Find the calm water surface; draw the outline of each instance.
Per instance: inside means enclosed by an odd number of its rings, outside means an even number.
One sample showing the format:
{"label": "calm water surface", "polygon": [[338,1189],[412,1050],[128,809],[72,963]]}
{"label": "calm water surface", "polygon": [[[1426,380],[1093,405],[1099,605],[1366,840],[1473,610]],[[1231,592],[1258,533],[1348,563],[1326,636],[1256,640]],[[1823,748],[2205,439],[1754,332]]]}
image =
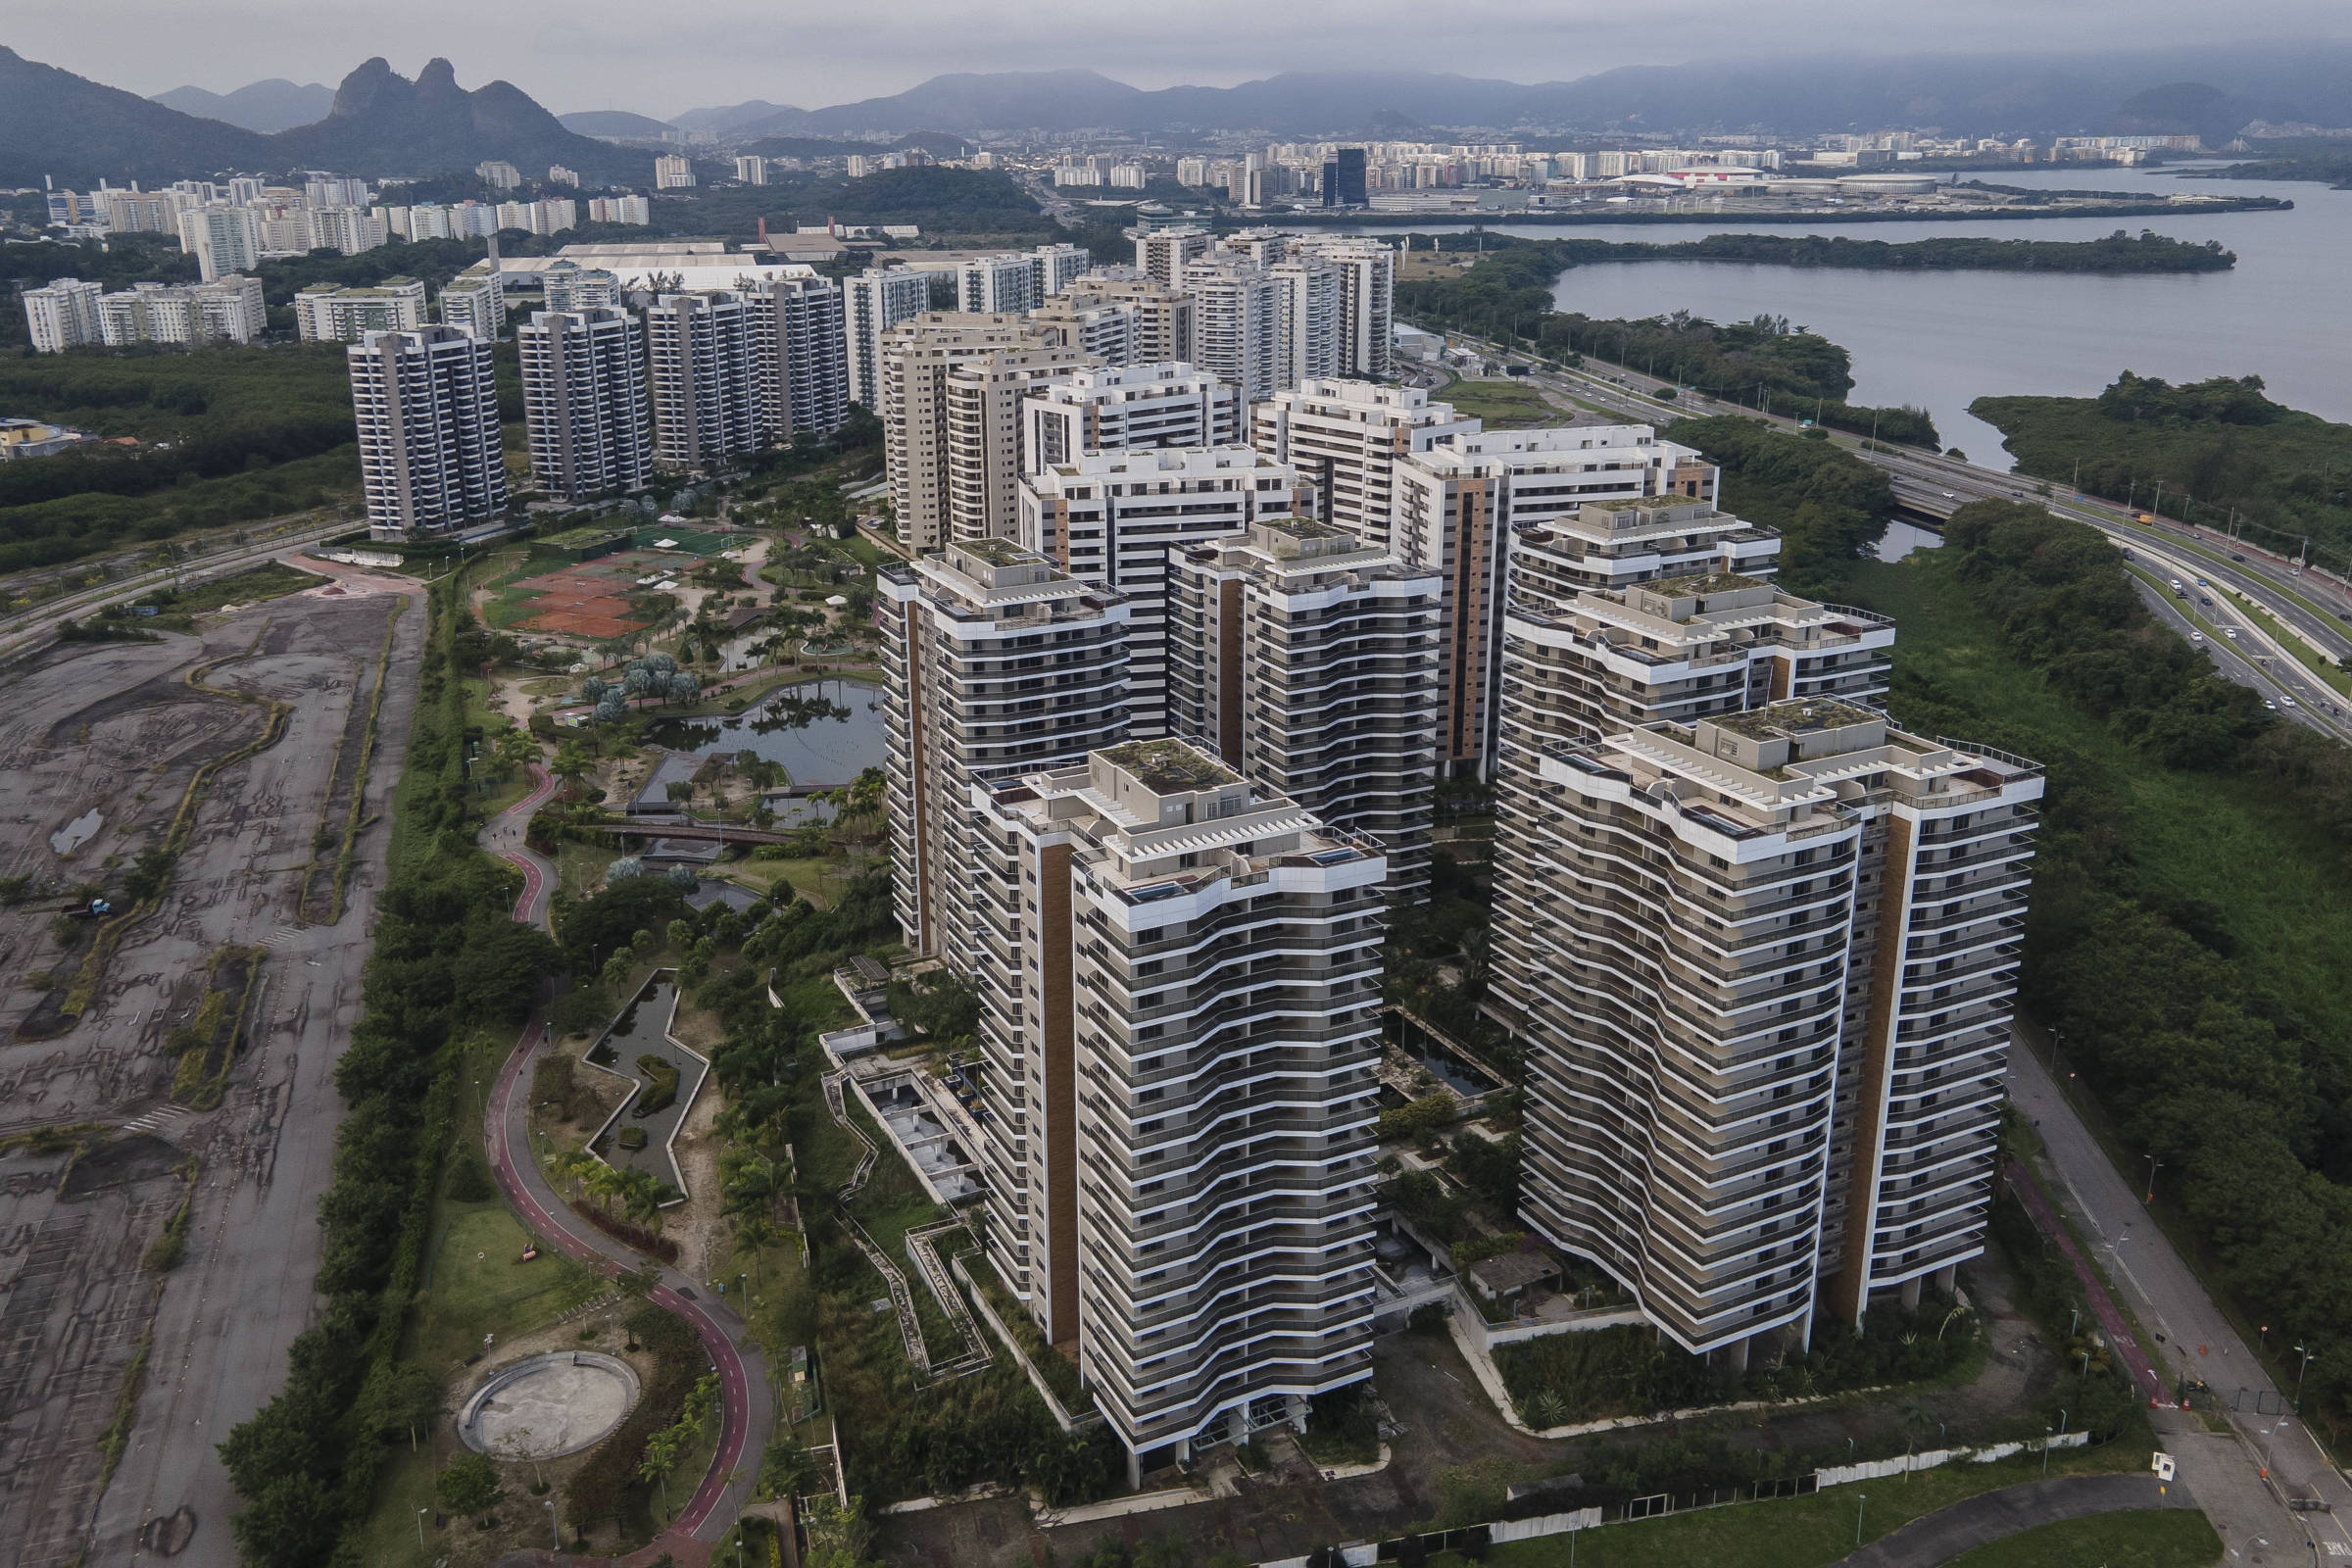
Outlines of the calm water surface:
{"label": "calm water surface", "polygon": [[[2259,373],[2278,402],[2352,422],[2352,193],[2301,182],[2185,180],[2158,170],[2042,170],[1988,172],[1993,183],[2165,195],[2183,191],[2279,196],[2297,203],[2294,212],[2163,215],[2126,220],[2071,219],[1806,225],[1741,223],[1734,204],[1721,226],[1692,224],[1488,225],[1503,233],[1667,242],[1713,232],[1821,233],[1893,242],[1942,236],[2089,239],[2126,226],[2193,241],[2218,239],[2240,259],[2230,272],[2156,277],[1831,270],[1711,263],[1610,263],[1571,269],[1553,290],[1560,308],[1597,317],[1639,318],[1684,310],[1721,322],[1771,313],[1819,331],[1852,352],[1857,404],[1926,406],[1945,441],[1980,462],[2002,463],[1998,432],[1964,413],[1974,397],[2003,394],[2090,395],[2125,368],[2177,380]],[[1433,224],[1422,232],[1462,231],[1463,224]]]}

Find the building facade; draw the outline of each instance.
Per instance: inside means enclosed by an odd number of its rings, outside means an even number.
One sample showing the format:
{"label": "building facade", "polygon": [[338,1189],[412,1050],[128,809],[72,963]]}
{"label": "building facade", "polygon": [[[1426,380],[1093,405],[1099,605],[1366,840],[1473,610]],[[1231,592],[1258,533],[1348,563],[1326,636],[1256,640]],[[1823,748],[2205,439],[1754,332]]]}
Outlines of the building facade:
{"label": "building facade", "polygon": [[1311,379],[1252,407],[1252,445],[1297,468],[1315,491],[1315,516],[1351,531],[1369,545],[1389,549],[1395,502],[1393,473],[1399,457],[1481,431],[1479,418],[1458,415],[1450,404],[1431,402],[1425,390],[1357,380]]}
{"label": "building facade", "polygon": [[494,340],[503,334],[508,317],[497,262],[491,261],[470,267],[441,288],[439,300],[442,322],[487,340]]}
{"label": "building facade", "polygon": [[453,531],[503,513],[509,501],[491,344],[453,328],[426,324],[410,331],[370,331],[347,351],[365,496],[371,537],[412,538]]}
{"label": "building facade", "polygon": [[646,314],[650,388],[654,421],[656,462],[678,469],[722,465],[762,445],[764,434],[759,370],[760,359],[752,308],[745,295],[731,290],[661,296]]}
{"label": "building facade", "polygon": [[901,322],[929,309],[930,285],[928,274],[902,269],[869,269],[844,284],[845,334],[850,399],[878,414],[882,406],[881,343],[884,333]]}
{"label": "building facade", "polygon": [[1167,734],[1167,601],[1171,557],[1195,543],[1245,533],[1253,523],[1291,517],[1298,495],[1296,473],[1246,446],[1087,452],[1031,472],[1019,482],[1019,543],[1081,581],[1117,592],[1130,605],[1128,704],[1133,736],[1150,739]]}
{"label": "building facade", "polygon": [[877,583],[888,689],[887,735],[895,909],[909,952],[967,967],[974,961],[976,788],[1038,767],[1065,766],[1127,737],[1127,607],[1123,601],[1080,582],[1007,541],[950,542],[939,554],[882,566]]}
{"label": "building facade", "polygon": [[309,285],[297,291],[293,301],[299,337],[305,341],[333,341],[356,342],[370,331],[415,332],[427,324],[425,286],[419,278],[392,277],[374,286],[359,287],[324,284]]}
{"label": "building facade", "polygon": [[634,311],[593,306],[577,312],[539,312],[516,329],[516,339],[534,483],[553,495],[571,501],[642,488],[651,477],[652,448],[648,409],[646,326]]}
{"label": "building facade", "polygon": [[925,313],[894,326],[883,340],[882,418],[891,497],[901,539],[917,550],[935,549],[953,540],[1009,539],[1014,536],[1021,462],[1021,401],[1029,392],[1085,367],[1084,354],[1060,344],[1057,335],[1013,317]]}
{"label": "building facade", "polygon": [[992,1110],[990,1259],[1053,1343],[1065,1347],[1130,1457],[1130,1476],[1278,1423],[1306,1428],[1312,1399],[1369,1376],[1381,916],[1385,863],[1372,841],[1333,828],[1189,745],[1166,740],[1118,745],[1060,771],[1032,771],[986,792],[982,849],[984,1097]]}
{"label": "building facade", "polygon": [[1550,675],[1514,660],[1503,728],[1492,1014],[1517,1035],[1531,1062],[1522,1215],[1550,1242],[1600,1266],[1673,1342],[1740,1371],[1756,1346],[1807,1344],[1821,1309],[1857,1324],[1875,1297],[1916,1305],[1924,1282],[1949,1290],[1955,1265],[1983,1249],[2040,769],[2014,758],[1894,731],[1877,710],[1823,697],[1562,743],[1530,693]]}
{"label": "building facade", "polygon": [[54,353],[104,341],[99,303],[106,291],[102,283],[70,278],[58,278],[43,287],[24,290],[23,296],[31,343],[36,352]]}
{"label": "building facade", "polygon": [[[1441,679],[1443,704],[1442,758],[1450,771],[1485,776],[1491,771],[1501,629],[1509,561],[1519,529],[1580,514],[1591,504],[1612,509],[1665,497],[1687,504],[1712,503],[1715,473],[1691,449],[1659,440],[1650,426],[1631,425],[1475,432],[1397,457],[1394,465],[1391,548],[1406,564],[1439,574],[1444,592]],[[1679,571],[1690,521],[1668,508],[1602,512],[1614,530],[1596,553],[1634,574]]]}
{"label": "building facade", "polygon": [[749,291],[767,435],[784,443],[803,433],[825,437],[838,429],[848,415],[849,387],[843,293],[837,281],[820,277],[776,277]]}
{"label": "building facade", "polygon": [[1383,846],[1391,896],[1419,894],[1429,881],[1437,770],[1439,583],[1343,529],[1301,519],[1257,522],[1247,534],[1171,553],[1167,592],[1167,728],[1212,752],[1262,790],[1291,798],[1329,824],[1370,835]]}
{"label": "building facade", "polygon": [[1084,368],[1030,391],[1022,400],[1022,471],[1030,472],[1094,452],[1170,447],[1226,447],[1242,442],[1241,410],[1233,389],[1210,375],[1185,364],[1142,364]]}

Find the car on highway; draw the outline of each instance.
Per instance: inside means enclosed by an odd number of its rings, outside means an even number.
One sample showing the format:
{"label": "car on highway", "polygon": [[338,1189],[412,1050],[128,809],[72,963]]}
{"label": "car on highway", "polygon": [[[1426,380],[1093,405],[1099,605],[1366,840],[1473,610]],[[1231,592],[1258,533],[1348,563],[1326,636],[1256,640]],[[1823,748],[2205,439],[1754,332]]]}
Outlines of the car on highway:
{"label": "car on highway", "polygon": [[2196,631],[2192,631],[2190,640],[2194,643],[2201,644],[2207,640],[2203,632]]}
{"label": "car on highway", "polygon": [[1941,498],[1947,500],[1954,500],[1958,499],[1955,492],[1945,490],[1940,492]]}
{"label": "car on highway", "polygon": [[2202,605],[2210,607],[2215,603],[2210,595],[2200,595],[2198,602]]}
{"label": "car on highway", "polygon": [[2236,553],[2230,553],[2230,561],[2240,563],[2244,562],[2246,558],[2242,554]]}
{"label": "car on highway", "polygon": [[2196,585],[2201,588],[2210,587],[2208,579],[2202,576],[2196,578]]}
{"label": "car on highway", "polygon": [[2290,709],[2296,707],[2295,700],[2290,696],[2282,696],[2279,700],[2283,707]]}

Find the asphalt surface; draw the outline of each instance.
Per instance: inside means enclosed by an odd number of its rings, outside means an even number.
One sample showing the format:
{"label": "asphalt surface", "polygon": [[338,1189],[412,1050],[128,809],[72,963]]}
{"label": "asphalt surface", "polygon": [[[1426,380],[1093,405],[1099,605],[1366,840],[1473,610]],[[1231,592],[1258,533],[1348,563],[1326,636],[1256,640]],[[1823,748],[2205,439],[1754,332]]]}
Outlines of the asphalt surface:
{"label": "asphalt surface", "polygon": [[[2118,1511],[2196,1507],[2183,1487],[2162,1490],[2153,1475],[2103,1475],[2062,1478],[2003,1489],[1962,1500],[1895,1531],[1842,1558],[1836,1568],[1935,1568],[1975,1547],[2043,1525]],[[1867,1509],[1866,1491],[1857,1508]]]}
{"label": "asphalt surface", "polygon": [[[2292,1395],[2283,1394],[2146,1211],[2135,1184],[2119,1173],[2067,1099],[2059,1093],[2044,1063],[2021,1043],[2011,1051],[2007,1086],[2014,1102],[2029,1115],[2044,1143],[2046,1165],[2055,1177],[2052,1195],[2082,1230],[2095,1258],[2155,1344],[2143,1346],[2177,1390],[2182,1379],[2202,1380],[2214,1389],[2225,1405],[2240,1401],[2246,1407],[2230,1415],[2241,1450],[2260,1471],[2280,1502],[2272,1523],[2299,1544],[2307,1530],[2319,1556],[2352,1559],[2352,1487],[2291,1409]],[[2289,1515],[2283,1498],[2299,1494],[2327,1501],[2335,1511]]]}
{"label": "asphalt surface", "polygon": [[[703,1301],[692,1281],[666,1267],[649,1298],[691,1323],[709,1353],[721,1385],[722,1434],[711,1467],[668,1531],[629,1562],[666,1552],[687,1568],[708,1560],[710,1544],[725,1532],[751,1500],[760,1455],[776,1426],[776,1404],[764,1355],[734,1312]],[[493,1171],[510,1203],[526,1224],[607,1274],[641,1265],[641,1254],[582,1221],[551,1187],[530,1152],[527,1096],[518,1092],[546,1039],[544,1029],[533,1022],[500,1072],[486,1108],[484,1136]],[[483,829],[482,844],[523,870],[525,884],[514,917],[545,928],[554,867],[521,844],[529,817],[554,793],[557,782],[535,767],[536,789]],[[553,1562],[570,1559],[533,1553],[532,1558]]]}

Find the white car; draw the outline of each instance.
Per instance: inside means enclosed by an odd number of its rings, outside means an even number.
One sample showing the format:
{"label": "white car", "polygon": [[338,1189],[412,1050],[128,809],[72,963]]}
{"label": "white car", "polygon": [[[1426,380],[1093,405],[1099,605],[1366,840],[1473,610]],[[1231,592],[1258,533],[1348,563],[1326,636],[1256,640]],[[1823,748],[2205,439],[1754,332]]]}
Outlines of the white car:
{"label": "white car", "polygon": [[2226,637],[2233,641],[2237,639],[2238,635],[2237,629],[2233,627],[2225,627],[2222,631]]}
{"label": "white car", "polygon": [[2191,638],[2192,643],[2202,644],[2208,640],[2202,632],[2196,632],[2192,631]]}
{"label": "white car", "polygon": [[2276,711],[2278,708],[2278,704],[2266,698],[2265,703],[2266,710]]}
{"label": "white car", "polygon": [[1948,500],[1954,500],[1958,499],[1955,493],[1947,490],[1939,492],[1942,498]]}
{"label": "white car", "polygon": [[2291,709],[2297,706],[2293,698],[2286,696],[2282,696],[2279,700],[2282,706],[2286,708]]}

